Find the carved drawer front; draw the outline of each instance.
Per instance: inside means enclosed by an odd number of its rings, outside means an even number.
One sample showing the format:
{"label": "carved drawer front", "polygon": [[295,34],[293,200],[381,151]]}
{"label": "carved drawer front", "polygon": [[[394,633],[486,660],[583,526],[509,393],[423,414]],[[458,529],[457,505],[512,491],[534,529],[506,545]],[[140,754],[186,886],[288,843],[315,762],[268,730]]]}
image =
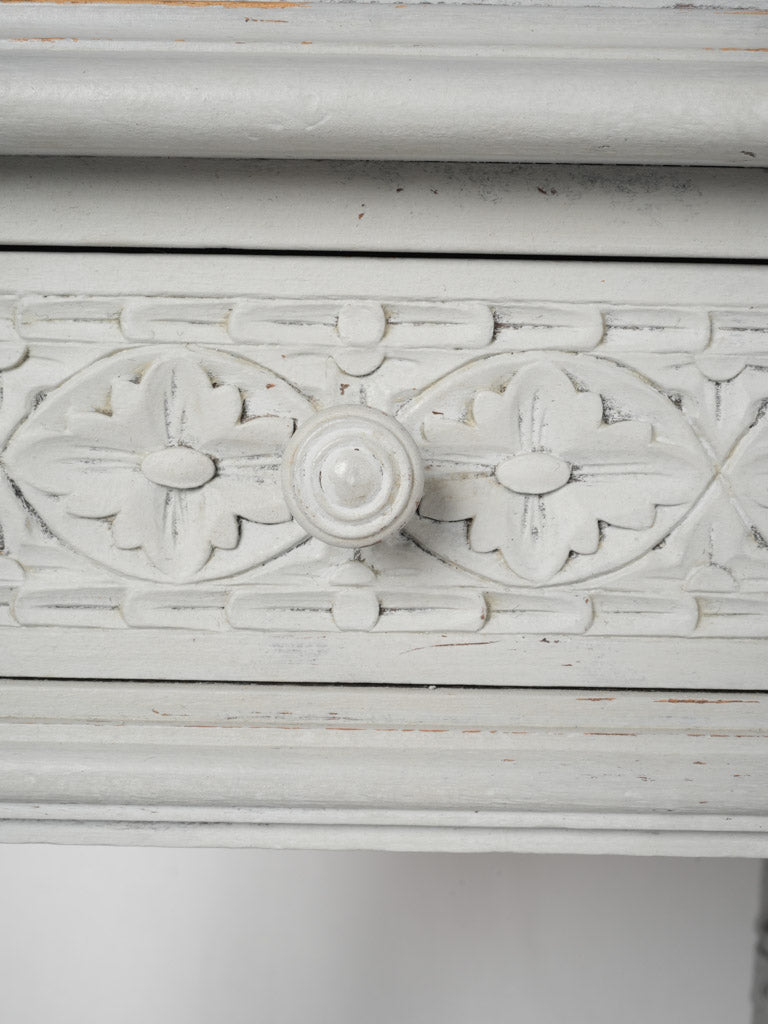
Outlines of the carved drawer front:
{"label": "carved drawer front", "polygon": [[544,262],[5,254],[0,265],[2,632],[2,674],[527,685],[758,687],[764,684],[768,634],[768,271],[761,268]]}

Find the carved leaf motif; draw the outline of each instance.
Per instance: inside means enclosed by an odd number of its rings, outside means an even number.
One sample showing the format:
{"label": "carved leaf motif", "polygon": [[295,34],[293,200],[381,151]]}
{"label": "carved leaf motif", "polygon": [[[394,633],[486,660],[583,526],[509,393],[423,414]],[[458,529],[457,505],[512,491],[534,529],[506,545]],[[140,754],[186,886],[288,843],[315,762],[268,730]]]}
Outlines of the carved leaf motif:
{"label": "carved leaf motif", "polygon": [[[417,539],[460,564],[466,564],[461,550],[450,550],[449,544],[426,520],[444,523],[469,521],[467,540],[470,551],[483,555],[499,552],[507,569],[522,581],[539,584],[555,581],[575,555],[596,556],[606,569],[622,563],[628,550],[636,555],[640,544],[617,544],[614,558],[610,557],[614,540],[604,538],[604,527],[641,533],[643,550],[653,545],[669,517],[662,520],[658,509],[683,509],[699,495],[708,477],[705,455],[675,408],[654,391],[612,365],[593,360],[561,358],[560,363],[493,359],[495,373],[476,365],[451,375],[404,415],[409,425],[426,405],[429,411],[419,427],[431,458],[425,494],[419,509],[421,519],[410,530]],[[463,411],[457,400],[474,377],[480,385]],[[604,400],[622,410],[606,421]],[[482,569],[499,572],[486,558]],[[585,388],[594,374],[596,388]]]}
{"label": "carved leaf motif", "polygon": [[[241,542],[241,521],[262,524],[287,524],[292,519],[283,499],[279,476],[280,457],[298,419],[309,413],[309,406],[288,385],[253,365],[216,352],[197,358],[188,350],[164,352],[148,360],[146,349],[95,363],[49,397],[13,437],[3,458],[10,474],[51,527],[92,557],[112,564],[115,552],[140,552],[161,576],[176,580],[192,579],[207,566],[215,550],[235,550]],[[250,391],[259,386],[257,415],[246,416],[246,398],[234,380],[239,376]],[[104,544],[104,525],[110,530],[111,547]],[[87,521],[98,521],[98,528],[88,531]],[[252,564],[261,561],[256,543]],[[297,528],[292,523],[288,533],[296,540]]]}
{"label": "carved leaf motif", "polygon": [[755,531],[761,547],[768,544],[768,416],[764,413],[737,446],[731,458],[724,468],[724,474],[731,483],[737,504],[743,509],[743,514],[750,527]]}

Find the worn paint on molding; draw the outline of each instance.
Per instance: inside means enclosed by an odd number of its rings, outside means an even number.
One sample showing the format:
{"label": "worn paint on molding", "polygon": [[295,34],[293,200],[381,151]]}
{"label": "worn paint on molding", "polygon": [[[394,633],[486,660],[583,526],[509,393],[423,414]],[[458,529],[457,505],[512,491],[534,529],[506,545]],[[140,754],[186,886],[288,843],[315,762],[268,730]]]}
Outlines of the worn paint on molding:
{"label": "worn paint on molding", "polygon": [[300,0],[0,0],[1,4],[24,3],[44,3],[64,5],[79,4],[90,4],[97,6],[104,4],[149,4],[162,6],[241,8],[274,9],[310,7],[311,3]]}

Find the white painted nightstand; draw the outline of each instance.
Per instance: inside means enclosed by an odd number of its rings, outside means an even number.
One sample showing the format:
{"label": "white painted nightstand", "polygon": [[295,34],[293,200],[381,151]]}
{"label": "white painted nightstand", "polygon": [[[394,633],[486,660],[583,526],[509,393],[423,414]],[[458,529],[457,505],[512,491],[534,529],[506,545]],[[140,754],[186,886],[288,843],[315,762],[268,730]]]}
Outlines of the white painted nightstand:
{"label": "white painted nightstand", "polygon": [[742,8],[288,3],[10,3],[0,7],[0,274],[1,447],[0,840],[768,856],[768,416],[768,22]]}

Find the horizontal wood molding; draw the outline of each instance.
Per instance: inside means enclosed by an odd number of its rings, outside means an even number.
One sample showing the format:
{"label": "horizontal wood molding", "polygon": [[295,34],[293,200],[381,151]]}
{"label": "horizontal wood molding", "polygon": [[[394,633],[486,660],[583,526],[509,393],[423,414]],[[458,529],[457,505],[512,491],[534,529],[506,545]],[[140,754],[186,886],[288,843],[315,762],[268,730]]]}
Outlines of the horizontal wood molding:
{"label": "horizontal wood molding", "polygon": [[0,245],[208,248],[322,251],[620,256],[768,259],[768,176],[759,168],[688,168],[623,166],[267,160],[195,160],[64,157],[0,157],[0,192],[3,197]]}
{"label": "horizontal wood molding", "polygon": [[265,8],[152,6],[150,18],[145,4],[10,4],[0,6],[3,77],[0,86],[0,152],[5,154],[521,161],[761,166],[767,163],[768,26],[765,19],[730,10],[544,9],[495,5],[289,4]]}
{"label": "horizontal wood molding", "polygon": [[259,686],[3,679],[0,685],[0,841],[95,842],[154,844],[619,853],[768,856],[768,776],[764,751],[768,736],[768,698],[765,694],[680,692],[560,691],[365,687]]}

